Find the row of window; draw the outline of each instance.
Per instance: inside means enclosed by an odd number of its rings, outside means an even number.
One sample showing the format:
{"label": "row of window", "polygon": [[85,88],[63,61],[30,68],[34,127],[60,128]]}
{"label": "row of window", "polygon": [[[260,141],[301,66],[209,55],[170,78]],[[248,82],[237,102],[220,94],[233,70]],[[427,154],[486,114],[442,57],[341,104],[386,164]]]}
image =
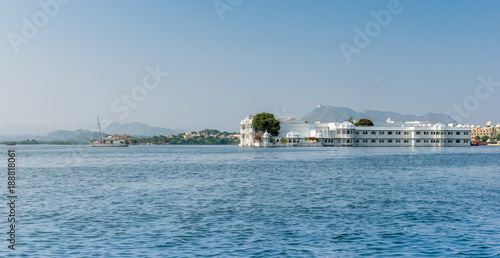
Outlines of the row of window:
{"label": "row of window", "polygon": [[[400,131],[396,131],[395,133],[394,131],[395,135],[401,135],[402,132]],[[378,133],[375,131],[370,131],[371,133],[369,134],[373,135],[375,135]],[[379,135],[384,135],[385,133],[385,131],[379,131]],[[392,131],[388,131],[387,133],[388,135],[392,135],[394,133]],[[404,133],[403,131],[403,135],[409,135],[409,132],[405,131]],[[366,135],[368,134],[368,131],[363,131],[363,134]],[[359,134],[359,132],[356,133]]]}
{"label": "row of window", "polygon": [[[301,141],[298,139],[288,139],[287,138],[286,143],[298,143]],[[276,139],[272,141],[275,143],[280,143],[281,141],[280,139]]]}
{"label": "row of window", "polygon": [[[401,140],[387,140],[387,143],[393,143],[393,141],[396,143],[401,143]],[[378,140],[378,143],[385,143],[386,140],[380,139],[382,140]],[[373,143],[377,143],[377,140],[373,139],[369,142]],[[409,143],[409,140],[403,140],[403,143]],[[363,143],[368,143],[368,140],[362,140]],[[357,143],[359,143],[359,140],[357,140]]]}
{"label": "row of window", "polygon": [[[405,139],[403,140],[396,139],[396,140],[389,139],[387,140],[383,139],[377,140],[374,139],[370,140],[364,139],[363,138],[362,143],[392,143],[409,143],[410,140]],[[422,140],[418,139],[414,142],[419,143],[452,143],[455,141],[455,143],[461,143],[462,141],[460,140]],[[334,144],[336,139],[325,139],[324,143],[327,144]],[[287,142],[290,143],[300,143],[299,139],[288,139]],[[463,144],[464,143],[469,143],[469,140],[463,140]],[[279,144],[279,142],[278,138],[274,141]],[[356,140],[356,143],[360,143],[360,140]],[[346,143],[350,143],[349,139]]]}
{"label": "row of window", "polygon": [[[420,142],[427,143],[453,143],[453,140],[418,140],[420,139],[416,140],[416,143],[422,143]],[[387,141],[387,143],[393,143],[393,141],[396,143],[401,143],[401,140],[383,140],[384,139],[378,140],[373,139],[369,142],[374,143],[384,143]],[[403,140],[403,143],[409,143],[409,140]],[[455,143],[461,143],[461,140],[455,140]],[[470,141],[468,140],[463,140],[463,143],[467,143]],[[362,140],[363,143],[368,143],[368,140]],[[357,143],[359,143],[359,140],[357,140]]]}
{"label": "row of window", "polygon": [[354,134],[354,130],[337,130],[337,134]]}
{"label": "row of window", "polygon": [[[453,135],[453,132],[435,131],[430,131],[432,132],[427,131],[423,131],[423,135]],[[362,134],[365,135],[369,134],[373,135],[377,135],[377,131],[362,131]],[[385,135],[386,131],[380,131],[379,130],[378,135]],[[401,131],[398,131],[394,132],[395,135],[401,135],[402,133]],[[405,131],[404,130],[403,135],[409,135],[410,133],[409,131]],[[387,131],[387,135],[391,135],[393,134],[393,131]],[[415,134],[417,135],[421,135],[421,131],[416,131]],[[455,135],[461,135],[461,132],[457,131],[456,133],[455,131]],[[464,132],[463,135],[469,135],[469,132]],[[356,134],[359,134],[359,131],[357,131]]]}
{"label": "row of window", "polygon": [[[453,132],[446,132],[442,131],[438,132],[432,131],[431,133],[430,131],[431,135],[453,135]],[[462,134],[458,131],[454,133],[456,134],[454,135],[460,135]],[[430,132],[424,132],[424,135],[429,135],[429,133]],[[470,133],[468,132],[464,132],[463,135],[467,135]],[[420,132],[417,132],[417,134],[420,134]]]}

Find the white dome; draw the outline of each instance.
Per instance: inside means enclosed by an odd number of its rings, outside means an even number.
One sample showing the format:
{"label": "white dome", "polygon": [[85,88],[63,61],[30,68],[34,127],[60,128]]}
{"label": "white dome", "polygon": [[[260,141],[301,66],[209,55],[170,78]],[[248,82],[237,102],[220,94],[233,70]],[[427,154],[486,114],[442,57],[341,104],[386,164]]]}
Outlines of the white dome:
{"label": "white dome", "polygon": [[441,123],[438,123],[433,126],[435,129],[441,129],[443,127],[447,127],[445,125]]}
{"label": "white dome", "polygon": [[492,122],[490,120],[487,124],[487,126],[492,126]]}
{"label": "white dome", "polygon": [[340,126],[340,128],[355,128],[355,126],[349,122],[348,121],[344,121]]}
{"label": "white dome", "polygon": [[270,138],[270,134],[266,131],[263,135],[263,138]]}
{"label": "white dome", "polygon": [[300,138],[300,134],[298,132],[294,131],[289,131],[291,132],[287,133],[286,137],[289,138]]}
{"label": "white dome", "polygon": [[497,124],[496,127],[499,128],[500,128],[500,124]]}
{"label": "white dome", "polygon": [[251,124],[252,122],[252,118],[248,115],[247,117],[240,122],[240,124]]}

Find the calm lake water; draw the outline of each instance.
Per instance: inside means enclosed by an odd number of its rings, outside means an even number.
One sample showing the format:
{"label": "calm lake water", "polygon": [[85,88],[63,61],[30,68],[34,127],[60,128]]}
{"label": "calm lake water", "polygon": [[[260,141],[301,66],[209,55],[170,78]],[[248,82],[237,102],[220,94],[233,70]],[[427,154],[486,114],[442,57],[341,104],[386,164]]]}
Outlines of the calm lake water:
{"label": "calm lake water", "polygon": [[[234,146],[132,146],[128,148],[91,148],[87,146],[15,146],[18,157],[17,251],[7,250],[7,240],[1,241],[0,256],[21,255],[32,257],[71,257],[94,256],[108,257],[263,256],[339,257],[366,256],[488,257],[500,255],[500,147],[440,148],[242,148]],[[0,232],[8,232],[6,174],[8,146],[0,146],[4,167],[0,190],[4,199],[0,216]]]}

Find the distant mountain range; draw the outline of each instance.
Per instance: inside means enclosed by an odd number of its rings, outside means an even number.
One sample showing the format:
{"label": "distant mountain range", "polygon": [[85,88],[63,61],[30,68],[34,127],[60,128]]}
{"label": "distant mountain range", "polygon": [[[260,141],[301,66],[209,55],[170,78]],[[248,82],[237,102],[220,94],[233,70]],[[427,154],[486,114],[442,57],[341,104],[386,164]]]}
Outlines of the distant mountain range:
{"label": "distant mountain range", "polygon": [[35,138],[36,140],[41,141],[67,141],[80,143],[92,139],[98,139],[99,137],[99,133],[94,131],[79,129],[80,130],[71,131],[61,130],[55,131],[44,136],[36,137]]}
{"label": "distant mountain range", "polygon": [[358,120],[362,118],[366,118],[374,121],[385,121],[389,118],[393,121],[403,122],[410,121],[428,121],[432,123],[456,123],[456,121],[449,116],[445,114],[428,113],[422,116],[414,115],[404,115],[396,112],[384,111],[368,110],[364,112],[358,112],[346,107],[340,107],[319,105],[319,106],[303,117],[302,119],[311,122],[319,121],[324,122],[341,122],[350,118],[351,116],[354,120]]}
{"label": "distant mountain range", "polygon": [[[356,120],[363,118],[367,118],[373,121],[385,121],[389,118],[394,121],[400,122],[411,121],[428,121],[432,123],[457,123],[452,118],[445,114],[428,113],[422,116],[412,115],[405,115],[394,112],[369,110],[364,112],[358,112],[349,108],[341,107],[320,105],[301,119],[311,122],[319,121],[324,122],[340,122],[348,119],[351,117]],[[0,141],[20,141],[30,139],[34,139],[38,141],[65,141],[77,143],[86,143],[87,139],[99,139],[99,132],[81,129],[76,131],[58,130],[45,135],[0,135]],[[151,137],[157,135],[170,135],[185,132],[185,130],[177,129],[172,129],[157,127],[152,127],[146,124],[137,122],[127,123],[121,123],[115,122],[103,129],[103,134],[124,134],[140,138]]]}
{"label": "distant mountain range", "polygon": [[124,134],[136,137],[149,137],[161,135],[169,135],[181,133],[186,131],[179,129],[172,129],[157,127],[152,127],[146,124],[137,122],[127,123],[122,123],[114,122],[107,127],[103,131],[108,134]]}
{"label": "distant mountain range", "polygon": [[[0,135],[0,141],[20,141],[30,139],[34,139],[38,141],[65,141],[77,143],[86,143],[90,139],[99,139],[99,132],[80,129],[74,131],[58,130],[45,135]],[[151,137],[157,135],[168,135],[180,133],[185,131],[178,129],[171,129],[156,127],[152,127],[146,124],[137,122],[129,123],[123,123],[123,124],[115,122],[111,124],[103,130],[103,134],[124,134],[136,137]]]}
{"label": "distant mountain range", "polygon": [[58,130],[45,135],[0,135],[0,141],[21,141],[30,139],[34,139],[38,141],[48,142],[51,141],[65,141],[77,143],[83,143],[90,139],[99,139],[99,134],[98,132],[80,129],[80,130],[71,131],[63,130]]}

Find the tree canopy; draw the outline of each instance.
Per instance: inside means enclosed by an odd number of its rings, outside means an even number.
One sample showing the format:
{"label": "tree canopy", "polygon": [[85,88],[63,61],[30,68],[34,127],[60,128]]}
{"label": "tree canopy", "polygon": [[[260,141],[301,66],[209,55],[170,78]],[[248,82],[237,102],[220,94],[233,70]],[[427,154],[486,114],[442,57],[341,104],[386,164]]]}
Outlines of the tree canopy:
{"label": "tree canopy", "polygon": [[218,134],[222,133],[218,130],[214,129],[205,129],[198,132],[201,134],[205,134],[209,135],[214,134]]}
{"label": "tree canopy", "polygon": [[267,132],[273,136],[277,136],[279,133],[280,128],[281,130],[280,123],[277,119],[275,119],[274,115],[270,113],[263,112],[254,116],[252,121],[252,125],[255,130],[263,132],[267,131]]}
{"label": "tree canopy", "polygon": [[486,136],[482,136],[481,139],[481,141],[484,143],[488,141],[489,137],[485,135]]}
{"label": "tree canopy", "polygon": [[131,139],[130,143],[134,145],[139,144],[147,144],[162,145],[166,144],[173,145],[179,144],[180,145],[215,145],[236,144],[240,143],[238,137],[228,137],[231,133],[225,136],[223,133],[215,133],[219,130],[209,129],[205,129],[197,133],[203,133],[199,135],[201,136],[196,135],[191,138],[187,137],[183,133],[175,135],[171,135],[167,137],[163,135],[150,137],[151,138],[139,138]]}
{"label": "tree canopy", "polygon": [[363,119],[365,118],[361,119],[355,123],[354,122],[354,126],[374,126],[374,124],[371,120],[367,119]]}

